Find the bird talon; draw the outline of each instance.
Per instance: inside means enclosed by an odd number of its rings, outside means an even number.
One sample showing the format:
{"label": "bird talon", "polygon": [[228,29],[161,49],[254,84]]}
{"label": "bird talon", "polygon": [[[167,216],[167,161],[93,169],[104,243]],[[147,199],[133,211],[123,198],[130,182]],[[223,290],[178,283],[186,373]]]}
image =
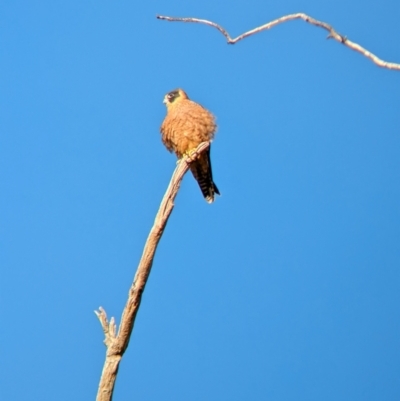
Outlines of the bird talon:
{"label": "bird talon", "polygon": [[184,153],[183,157],[187,160],[185,161],[192,162],[197,159],[198,155],[196,152],[196,148],[194,149],[188,150],[188,151]]}

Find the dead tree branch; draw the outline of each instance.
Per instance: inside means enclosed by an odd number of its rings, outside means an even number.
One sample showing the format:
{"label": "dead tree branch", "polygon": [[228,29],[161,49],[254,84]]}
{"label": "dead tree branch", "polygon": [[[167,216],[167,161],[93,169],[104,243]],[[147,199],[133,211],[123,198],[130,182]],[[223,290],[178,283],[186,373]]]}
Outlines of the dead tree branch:
{"label": "dead tree branch", "polygon": [[232,39],[228,32],[221,26],[211,21],[194,18],[182,18],[157,15],[156,18],[159,19],[173,22],[177,21],[180,22],[201,23],[215,28],[225,36],[228,44],[234,44],[250,36],[265,30],[269,30],[279,24],[293,20],[300,19],[315,26],[325,29],[328,33],[327,39],[333,39],[368,58],[374,63],[380,67],[400,71],[400,64],[387,62],[379,58],[361,46],[354,42],[350,41],[347,37],[340,34],[330,25],[324,22],[315,19],[303,13],[296,13],[281,17],[261,26],[248,31]]}
{"label": "dead tree branch", "polygon": [[132,284],[129,291],[128,299],[122,314],[121,321],[117,333],[117,327],[113,317],[108,321],[105,310],[101,307],[95,312],[101,323],[105,336],[104,342],[107,348],[105,361],[100,381],[96,401],[110,401],[112,397],[120,361],[129,344],[130,337],[133,329],[136,316],[140,305],[143,292],[150,273],[155,253],[159,242],[166,226],[169,217],[174,207],[174,200],[178,192],[183,177],[188,170],[191,162],[210,146],[210,142],[204,142],[199,145],[194,153],[189,157],[184,157],[177,166],[173,174],[166,192],[162,200],[152,228],[145,244],[142,256],[140,261]]}

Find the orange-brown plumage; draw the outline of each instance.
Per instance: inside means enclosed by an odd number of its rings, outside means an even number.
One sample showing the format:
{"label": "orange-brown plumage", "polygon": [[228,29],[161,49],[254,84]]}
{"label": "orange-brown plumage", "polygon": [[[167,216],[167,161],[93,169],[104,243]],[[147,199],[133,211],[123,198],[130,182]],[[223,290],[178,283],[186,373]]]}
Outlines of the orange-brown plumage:
{"label": "orange-brown plumage", "polygon": [[[209,141],[213,139],[216,129],[215,118],[209,111],[197,103],[190,100],[185,92],[181,88],[168,93],[164,99],[167,109],[167,114],[161,126],[162,140],[164,144],[170,152],[174,152],[179,158],[193,150],[202,142]],[[214,193],[219,194],[218,189],[213,181],[209,148],[199,156],[199,158],[192,162],[190,168],[195,178],[198,182],[204,197],[210,203],[214,201]]]}

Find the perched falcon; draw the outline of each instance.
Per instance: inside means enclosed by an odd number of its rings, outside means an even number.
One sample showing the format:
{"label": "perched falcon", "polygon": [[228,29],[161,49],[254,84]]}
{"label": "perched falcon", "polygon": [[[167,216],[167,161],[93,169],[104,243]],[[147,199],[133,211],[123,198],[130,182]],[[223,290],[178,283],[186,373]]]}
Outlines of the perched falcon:
{"label": "perched falcon", "polygon": [[[207,110],[197,103],[189,99],[186,93],[181,89],[177,89],[166,94],[163,101],[166,105],[167,109],[167,114],[161,126],[162,141],[169,151],[175,153],[179,159],[185,155],[189,155],[200,143],[213,140],[216,129],[215,117]],[[194,161],[190,164],[190,169],[194,177],[197,181],[204,197],[208,203],[214,202],[214,195],[219,194],[219,190],[213,181],[210,154],[210,147]]]}

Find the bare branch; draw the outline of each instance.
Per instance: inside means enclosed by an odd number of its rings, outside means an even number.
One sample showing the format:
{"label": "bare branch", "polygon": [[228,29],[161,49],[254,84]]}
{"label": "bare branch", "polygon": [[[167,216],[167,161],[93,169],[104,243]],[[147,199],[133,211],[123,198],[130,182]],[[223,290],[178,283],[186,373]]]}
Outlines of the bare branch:
{"label": "bare branch", "polygon": [[231,38],[228,32],[221,26],[211,21],[194,18],[182,18],[157,15],[156,18],[159,19],[173,22],[177,21],[180,22],[201,23],[215,28],[223,34],[227,40],[227,44],[235,44],[241,40],[265,30],[268,30],[279,24],[293,20],[300,19],[315,26],[325,29],[329,33],[326,39],[333,39],[368,58],[374,63],[380,67],[400,71],[400,64],[387,62],[379,58],[361,46],[347,39],[347,37],[340,34],[330,25],[324,22],[315,19],[303,13],[296,13],[281,17],[244,33],[235,38]]}
{"label": "bare branch", "polygon": [[116,325],[113,317],[108,322],[105,310],[101,307],[95,312],[101,323],[105,336],[104,342],[107,348],[105,361],[100,381],[96,401],[110,401],[112,397],[120,361],[128,346],[137,313],[140,306],[142,295],[151,270],[152,265],[157,246],[160,240],[174,206],[174,201],[179,189],[183,177],[188,170],[191,162],[210,146],[210,142],[203,142],[197,148],[190,157],[184,157],[178,164],[173,174],[166,192],[162,200],[152,228],[147,239],[133,282],[129,291],[128,299],[122,314],[121,321],[117,335]]}

